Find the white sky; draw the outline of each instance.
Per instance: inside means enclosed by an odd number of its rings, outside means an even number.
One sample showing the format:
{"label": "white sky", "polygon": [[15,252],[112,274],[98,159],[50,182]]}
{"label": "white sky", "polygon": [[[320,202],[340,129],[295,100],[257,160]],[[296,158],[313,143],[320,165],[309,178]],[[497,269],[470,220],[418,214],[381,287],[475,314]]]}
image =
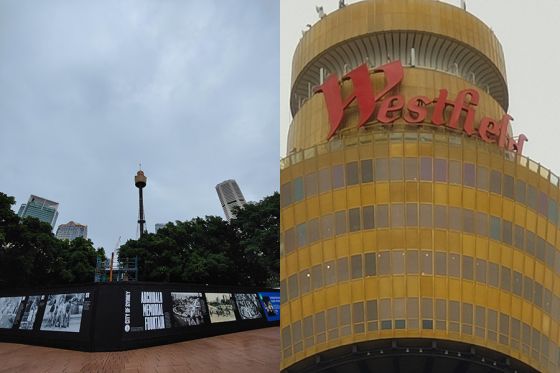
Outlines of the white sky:
{"label": "white sky", "polygon": [[[560,54],[556,39],[560,34],[560,1],[554,0],[524,1],[520,0],[467,0],[467,10],[492,28],[502,45],[505,57],[509,92],[509,113],[515,119],[512,123],[515,136],[523,132],[529,139],[523,151],[524,155],[544,165],[555,173],[560,175],[560,158],[556,154],[555,148],[560,137],[560,122],[557,118],[557,109],[560,105]],[[281,0],[280,9],[280,91],[280,147],[281,157],[286,155],[286,139],[291,117],[289,105],[289,96],[291,69],[291,58],[306,24],[314,24],[319,20],[314,7],[322,4],[326,13],[331,13],[338,8],[338,0]],[[459,6],[461,0],[448,0],[447,3]],[[347,4],[355,3],[355,0],[346,0]]]}

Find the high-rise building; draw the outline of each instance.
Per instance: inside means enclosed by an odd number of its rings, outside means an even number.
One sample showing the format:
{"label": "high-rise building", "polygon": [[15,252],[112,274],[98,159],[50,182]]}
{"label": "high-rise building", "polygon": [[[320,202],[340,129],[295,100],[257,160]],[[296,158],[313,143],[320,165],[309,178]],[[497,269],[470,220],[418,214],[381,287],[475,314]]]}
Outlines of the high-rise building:
{"label": "high-rise building", "polygon": [[287,372],[560,372],[560,259],[559,178],[543,166],[521,155],[526,136],[514,137],[508,112],[508,91],[502,47],[490,28],[463,8],[433,0],[371,0],[348,5],[323,17],[302,36],[293,57],[291,89],[292,122],[288,136],[288,156],[281,161],[281,369]]}
{"label": "high-rise building", "polygon": [[87,225],[82,225],[71,221],[68,223],[59,225],[57,229],[56,236],[57,238],[62,239],[72,240],[78,237],[83,237],[81,238],[87,239]]}
{"label": "high-rise building", "polygon": [[22,218],[28,217],[28,216],[37,218],[41,221],[48,223],[54,228],[58,215],[58,210],[59,203],[43,198],[33,195],[31,195],[28,200],[27,204],[22,204],[18,212],[18,216]]}
{"label": "high-rise building", "polygon": [[231,179],[230,179],[216,185],[216,190],[222,206],[225,216],[228,221],[235,217],[235,215],[232,211],[234,207],[241,207],[245,204],[245,200],[243,195],[236,181]]}

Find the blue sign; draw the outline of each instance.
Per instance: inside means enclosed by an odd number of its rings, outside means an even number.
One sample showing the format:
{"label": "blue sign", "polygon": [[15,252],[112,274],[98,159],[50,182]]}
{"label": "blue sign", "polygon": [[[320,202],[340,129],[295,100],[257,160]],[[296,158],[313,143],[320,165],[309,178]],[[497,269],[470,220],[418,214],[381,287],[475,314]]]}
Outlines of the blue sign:
{"label": "blue sign", "polygon": [[265,314],[268,321],[278,321],[280,318],[280,292],[259,292],[258,295]]}

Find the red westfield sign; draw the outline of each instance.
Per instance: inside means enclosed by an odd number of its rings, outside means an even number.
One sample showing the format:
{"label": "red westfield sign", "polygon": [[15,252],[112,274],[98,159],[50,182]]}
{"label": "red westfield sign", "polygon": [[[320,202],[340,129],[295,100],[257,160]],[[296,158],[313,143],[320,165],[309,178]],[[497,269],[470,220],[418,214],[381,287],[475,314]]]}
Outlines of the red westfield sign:
{"label": "red westfield sign", "polygon": [[330,129],[327,139],[331,139],[339,128],[343,118],[345,110],[355,99],[359,113],[358,128],[364,126],[374,115],[377,107],[375,118],[379,123],[390,124],[402,117],[406,123],[414,124],[425,123],[428,119],[428,106],[433,104],[431,115],[429,122],[435,125],[458,129],[462,117],[462,130],[470,136],[477,134],[484,141],[488,143],[495,143],[501,148],[522,153],[523,145],[527,139],[525,135],[521,134],[516,141],[508,135],[509,122],[512,118],[506,113],[499,121],[485,116],[480,122],[476,130],[474,124],[475,109],[479,101],[479,92],[474,89],[461,90],[453,101],[448,100],[448,89],[440,89],[438,97],[431,99],[426,96],[416,96],[409,99],[406,104],[403,95],[388,95],[391,90],[399,85],[403,79],[404,74],[402,65],[400,61],[395,61],[374,69],[373,73],[385,73],[385,86],[377,92],[372,87],[369,70],[366,64],[361,65],[344,76],[340,81],[351,80],[353,85],[353,91],[346,99],[342,98],[340,83],[336,75],[330,75],[324,83],[316,89],[316,92],[323,92],[329,116]]}

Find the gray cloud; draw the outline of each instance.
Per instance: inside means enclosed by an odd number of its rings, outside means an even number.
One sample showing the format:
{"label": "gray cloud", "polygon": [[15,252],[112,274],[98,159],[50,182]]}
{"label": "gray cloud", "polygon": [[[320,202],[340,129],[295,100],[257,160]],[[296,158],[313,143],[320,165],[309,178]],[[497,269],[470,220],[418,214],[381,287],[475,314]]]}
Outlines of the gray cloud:
{"label": "gray cloud", "polygon": [[90,236],[96,245],[111,250],[120,235],[123,241],[136,235],[137,191],[132,182],[140,160],[148,178],[148,185],[145,191],[145,207],[150,230],[157,223],[222,213],[214,188],[217,183],[235,177],[248,200],[257,200],[278,189],[278,98],[279,25],[278,4],[276,0],[235,2],[219,1],[23,1],[0,1],[0,191],[16,197],[18,206],[32,193],[60,202],[59,224],[74,220],[89,226]]}

